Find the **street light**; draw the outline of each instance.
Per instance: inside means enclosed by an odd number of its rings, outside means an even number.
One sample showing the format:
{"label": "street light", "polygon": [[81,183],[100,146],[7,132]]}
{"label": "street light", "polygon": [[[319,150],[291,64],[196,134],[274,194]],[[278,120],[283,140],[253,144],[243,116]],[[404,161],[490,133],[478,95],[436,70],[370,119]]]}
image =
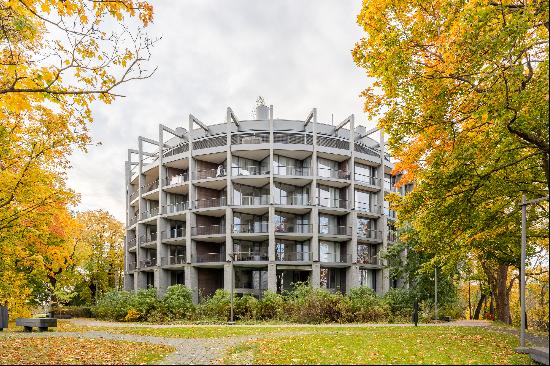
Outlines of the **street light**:
{"label": "street light", "polygon": [[526,209],[527,205],[549,200],[549,196],[542,197],[534,200],[527,201],[524,194],[522,198],[521,208],[522,212],[521,241],[521,253],[520,276],[520,290],[521,318],[520,341],[520,347],[516,348],[516,353],[528,353],[528,350],[525,345],[526,312],[525,296],[526,276],[525,272],[526,252],[526,234],[527,226]]}
{"label": "street light", "polygon": [[229,324],[234,324],[234,269],[233,264],[235,256],[235,255],[236,254],[232,253],[228,255],[231,261],[230,262],[230,270],[231,274],[230,281],[231,286],[230,291],[230,320]]}

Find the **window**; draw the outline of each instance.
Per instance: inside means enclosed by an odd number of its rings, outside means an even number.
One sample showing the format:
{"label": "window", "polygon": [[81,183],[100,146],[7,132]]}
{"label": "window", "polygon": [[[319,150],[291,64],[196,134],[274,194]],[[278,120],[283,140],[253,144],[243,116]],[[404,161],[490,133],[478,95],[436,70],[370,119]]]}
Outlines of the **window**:
{"label": "window", "polygon": [[357,163],[355,165],[355,180],[367,183],[367,184],[376,185],[377,168],[375,167]]}
{"label": "window", "polygon": [[320,251],[320,262],[334,262],[336,263],[341,262],[342,257],[341,256],[341,243],[337,242],[325,241],[319,241]]}
{"label": "window", "polygon": [[378,239],[376,236],[376,221],[371,219],[358,217],[357,222],[357,232],[359,236],[374,239]]}
{"label": "window", "polygon": [[279,204],[288,205],[309,205],[309,187],[307,186],[302,187],[275,182],[273,191],[274,199],[275,203]]}
{"label": "window", "polygon": [[185,283],[184,279],[185,275],[184,271],[171,271],[171,285],[175,285],[179,284],[181,285],[185,285]]}
{"label": "window", "polygon": [[355,207],[359,210],[371,212],[375,212],[375,208],[377,204],[377,197],[376,193],[365,191],[359,190],[355,190]]}
{"label": "window", "polygon": [[293,159],[288,157],[277,155],[275,154],[273,158],[273,168],[274,174],[279,175],[294,175],[303,176],[310,175],[309,171],[311,162],[311,158],[309,158],[302,160]]}
{"label": "window", "polygon": [[146,278],[146,287],[149,288],[153,288],[155,287],[154,282],[154,272],[145,272]]}
{"label": "window", "polygon": [[370,288],[375,291],[376,291],[376,270],[366,269],[360,269],[360,285],[363,286]]}
{"label": "window", "polygon": [[325,207],[340,208],[347,208],[346,189],[342,189],[323,185],[318,184],[318,204]]}

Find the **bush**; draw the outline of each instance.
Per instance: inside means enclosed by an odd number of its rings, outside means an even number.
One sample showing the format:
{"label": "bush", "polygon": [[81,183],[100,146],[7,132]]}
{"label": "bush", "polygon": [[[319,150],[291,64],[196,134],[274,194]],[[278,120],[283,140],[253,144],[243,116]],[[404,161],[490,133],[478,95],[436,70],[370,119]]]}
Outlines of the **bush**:
{"label": "bush", "polygon": [[397,320],[405,322],[410,322],[412,315],[415,298],[413,292],[407,289],[397,288],[392,288],[384,295],[383,300],[388,307],[392,317],[390,320],[393,321]]}
{"label": "bush", "polygon": [[89,318],[93,316],[91,307],[87,306],[64,306],[62,307],[57,307],[54,311],[54,317],[60,317],[58,318],[68,317]]}
{"label": "bush", "polygon": [[339,305],[343,297],[340,293],[332,294],[326,290],[322,289],[314,289],[306,283],[297,283],[294,287],[294,289],[286,294],[286,299],[288,303],[288,308],[290,315],[292,321],[307,323],[317,323],[338,322],[340,319],[340,312]]}
{"label": "bush", "polygon": [[151,289],[141,290],[137,291],[130,301],[131,308],[139,313],[139,318],[136,320],[144,321],[149,317],[150,313],[157,309],[161,306],[160,302],[157,296],[157,292],[155,288],[149,288]]}
{"label": "bush", "polygon": [[258,300],[254,297],[250,295],[246,294],[246,295],[234,299],[234,305],[235,319],[242,320],[256,320],[258,309]]}
{"label": "bush", "polygon": [[208,318],[208,319],[225,321],[229,320],[230,316],[230,294],[222,289],[218,289],[213,295],[202,302],[198,307],[199,316]]}
{"label": "bush", "polygon": [[123,321],[127,315],[132,306],[131,305],[133,294],[125,291],[112,291],[107,293],[97,301],[96,305],[92,309],[92,314],[99,319]]}
{"label": "bush", "polygon": [[264,292],[262,298],[258,301],[257,308],[257,312],[256,317],[260,320],[282,320],[284,315],[284,309],[285,303],[284,299],[281,295],[268,290]]}
{"label": "bush", "polygon": [[192,300],[192,291],[188,288],[182,285],[175,285],[167,288],[167,290],[162,300],[162,304],[167,317],[170,319],[185,319],[190,317],[194,309],[194,306]]}
{"label": "bush", "polygon": [[350,290],[348,297],[350,304],[351,311],[353,314],[353,321],[358,322],[379,322],[387,320],[390,312],[390,308],[375,292],[375,291],[367,287],[358,287]]}

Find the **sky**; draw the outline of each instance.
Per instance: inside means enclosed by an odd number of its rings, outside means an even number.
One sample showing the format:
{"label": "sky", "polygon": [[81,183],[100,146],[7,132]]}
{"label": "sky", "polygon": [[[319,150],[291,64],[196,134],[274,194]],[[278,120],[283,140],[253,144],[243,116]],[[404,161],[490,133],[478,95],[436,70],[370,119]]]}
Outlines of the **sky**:
{"label": "sky", "polygon": [[318,108],[318,122],[330,124],[333,116],[335,124],[354,113],[357,124],[373,127],[363,111],[363,102],[358,94],[370,84],[364,71],[353,63],[351,49],[364,34],[355,21],[361,5],[359,0],[279,0],[275,1],[241,0],[223,1],[205,0],[149,1],[154,7],[154,23],[145,29],[151,38],[161,38],[152,49],[151,65],[159,68],[151,78],[132,82],[115,91],[126,96],[109,105],[97,103],[92,106],[94,121],[90,128],[90,134],[97,146],[91,146],[87,153],[76,151],[71,158],[72,167],[68,174],[68,183],[81,197],[77,210],[105,209],[120,220],[125,222],[125,190],[124,163],[127,158],[127,148],[137,148],[138,135],[158,139],[158,123],[174,128],[179,126],[188,127],[188,115],[192,114],[208,125],[224,122],[227,106],[231,107],[241,120],[252,119],[257,97],[262,96],[268,105],[274,105],[274,118],[304,119],[314,106]]}

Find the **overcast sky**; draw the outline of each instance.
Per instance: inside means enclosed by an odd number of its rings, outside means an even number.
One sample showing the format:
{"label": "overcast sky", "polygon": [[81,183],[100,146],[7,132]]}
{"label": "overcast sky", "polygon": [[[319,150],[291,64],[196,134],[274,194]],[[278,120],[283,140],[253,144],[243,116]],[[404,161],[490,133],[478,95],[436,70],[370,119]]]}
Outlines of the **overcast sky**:
{"label": "overcast sky", "polygon": [[227,106],[231,106],[240,119],[250,119],[258,96],[263,96],[267,104],[273,104],[275,118],[304,119],[311,108],[318,107],[319,122],[330,123],[332,113],[336,123],[353,113],[358,123],[372,127],[362,110],[363,103],[358,94],[369,84],[365,73],[354,65],[350,51],[363,34],[355,20],[362,2],[358,0],[294,0],[260,1],[256,0],[208,1],[204,0],[158,1],[151,0],[155,10],[154,23],[146,29],[151,37],[163,37],[153,49],[153,63],[159,68],[151,79],[133,82],[117,90],[126,96],[109,105],[93,104],[94,122],[91,128],[92,139],[102,145],[91,147],[87,153],[77,152],[72,159],[73,167],[69,173],[69,186],[82,195],[78,210],[105,209],[120,220],[125,222],[125,199],[124,166],[128,148],[137,148],[138,135],[158,139],[158,124],[162,123],[172,128],[188,126],[188,116],[190,112],[208,125],[224,121]]}

